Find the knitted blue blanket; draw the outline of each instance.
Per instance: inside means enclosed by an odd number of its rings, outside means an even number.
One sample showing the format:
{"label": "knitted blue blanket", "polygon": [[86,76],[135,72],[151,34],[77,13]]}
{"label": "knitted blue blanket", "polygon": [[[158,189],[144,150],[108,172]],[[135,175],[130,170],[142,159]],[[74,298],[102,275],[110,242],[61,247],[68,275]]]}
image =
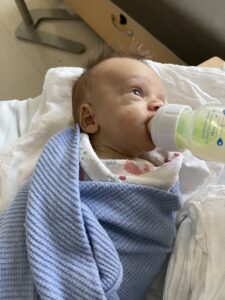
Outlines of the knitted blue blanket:
{"label": "knitted blue blanket", "polygon": [[9,300],[71,300],[75,299],[90,300],[106,299],[141,300],[147,289],[171,250],[175,233],[175,224],[173,212],[179,208],[178,196],[171,192],[165,192],[154,188],[132,184],[103,182],[79,182],[79,145],[80,137],[79,126],[74,129],[67,129],[53,137],[46,146],[39,160],[31,178],[18,193],[15,199],[11,205],[0,218],[0,299]]}

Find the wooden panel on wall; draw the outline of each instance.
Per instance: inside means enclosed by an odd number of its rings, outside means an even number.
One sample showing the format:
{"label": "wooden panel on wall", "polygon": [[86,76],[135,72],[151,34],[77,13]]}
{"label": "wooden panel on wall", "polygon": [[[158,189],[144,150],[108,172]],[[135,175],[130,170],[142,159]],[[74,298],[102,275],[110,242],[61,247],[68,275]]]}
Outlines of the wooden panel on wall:
{"label": "wooden panel on wall", "polygon": [[144,48],[151,51],[153,60],[165,63],[185,64],[182,60],[175,55],[175,54],[148,32],[127,14],[112,2],[108,0],[64,0],[65,3],[71,8],[104,40],[114,48],[121,47],[128,48],[133,41],[142,43]]}

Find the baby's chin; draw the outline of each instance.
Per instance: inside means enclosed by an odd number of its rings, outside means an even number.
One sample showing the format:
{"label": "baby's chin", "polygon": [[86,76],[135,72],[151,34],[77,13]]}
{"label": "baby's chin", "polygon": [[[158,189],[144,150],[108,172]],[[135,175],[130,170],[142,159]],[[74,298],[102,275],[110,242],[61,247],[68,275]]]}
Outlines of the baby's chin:
{"label": "baby's chin", "polygon": [[147,139],[145,147],[143,144],[143,149],[144,151],[142,152],[148,152],[154,150],[156,147],[152,141],[151,137]]}
{"label": "baby's chin", "polygon": [[138,141],[136,138],[135,142],[135,144],[133,140],[130,144],[127,140],[127,144],[128,146],[128,142],[130,146],[129,148],[123,148],[127,150],[125,152],[129,155],[129,154],[133,156],[133,157],[137,157],[143,154],[144,153],[149,152],[155,149],[156,147],[153,142],[152,143],[151,137],[148,136],[148,138],[144,138],[143,140],[139,139]]}

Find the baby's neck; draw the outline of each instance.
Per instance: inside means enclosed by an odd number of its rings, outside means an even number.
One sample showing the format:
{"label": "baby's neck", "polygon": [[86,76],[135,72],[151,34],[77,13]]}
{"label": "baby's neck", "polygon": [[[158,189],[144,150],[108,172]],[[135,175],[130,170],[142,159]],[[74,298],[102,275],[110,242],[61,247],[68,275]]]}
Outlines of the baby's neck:
{"label": "baby's neck", "polygon": [[136,159],[136,157],[129,156],[127,153],[123,153],[115,150],[114,149],[110,149],[103,146],[93,146],[94,149],[97,155],[100,159]]}

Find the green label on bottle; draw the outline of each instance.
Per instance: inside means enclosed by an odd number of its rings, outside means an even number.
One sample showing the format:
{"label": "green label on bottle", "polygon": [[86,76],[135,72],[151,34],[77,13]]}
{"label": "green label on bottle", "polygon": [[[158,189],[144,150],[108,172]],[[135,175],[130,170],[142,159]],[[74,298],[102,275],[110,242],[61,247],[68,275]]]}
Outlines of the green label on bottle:
{"label": "green label on bottle", "polygon": [[206,112],[206,115],[200,115],[198,116],[198,120],[196,120],[195,128],[193,132],[193,139],[195,142],[199,142],[202,144],[208,145],[213,144],[219,146],[223,146],[224,142],[225,117],[225,109],[224,109],[221,114],[221,110],[215,109]]}

